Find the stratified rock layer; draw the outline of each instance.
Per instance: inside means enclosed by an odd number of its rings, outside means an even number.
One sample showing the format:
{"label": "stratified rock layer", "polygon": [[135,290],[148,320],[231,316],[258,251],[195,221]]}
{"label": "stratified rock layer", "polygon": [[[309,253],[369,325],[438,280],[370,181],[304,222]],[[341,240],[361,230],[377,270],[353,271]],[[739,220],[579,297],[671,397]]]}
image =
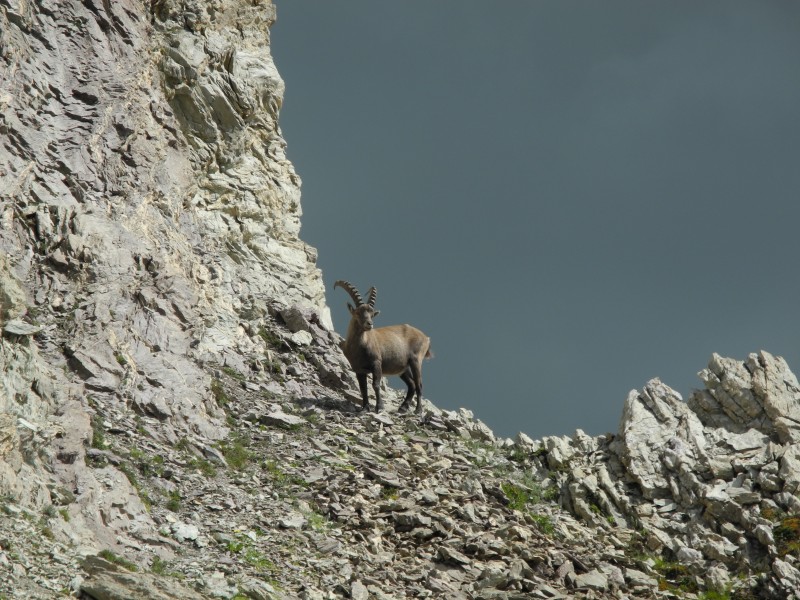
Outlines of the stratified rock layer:
{"label": "stratified rock layer", "polygon": [[51,504],[48,489],[56,484],[75,491],[79,507],[67,529],[75,542],[88,547],[134,543],[127,536],[149,526],[146,510],[125,498],[137,495],[122,472],[97,473],[87,468],[85,448],[92,439],[92,418],[102,427],[115,427],[98,416],[117,406],[157,420],[151,434],[168,442],[195,435],[210,443],[227,435],[224,414],[213,400],[207,365],[227,365],[241,372],[265,367],[270,304],[312,307],[322,323],[330,324],[314,250],[299,240],[299,181],[285,155],[277,120],[284,87],[269,52],[269,28],[276,14],[270,2],[161,0],[157,2],[78,0],[30,2],[0,1],[0,325],[5,333],[0,348],[5,447],[0,490],[40,508]]}
{"label": "stratified rock layer", "polygon": [[715,355],[700,375],[706,386],[683,404],[678,394],[656,379],[648,383],[642,391],[632,391],[626,400],[618,437],[598,439],[589,455],[581,437],[548,439],[545,446],[555,449],[548,455],[563,464],[565,455],[569,456],[568,473],[560,478],[569,491],[567,502],[573,510],[598,527],[610,527],[605,514],[617,523],[645,530],[647,548],[691,565],[696,576],[714,580],[705,582],[718,587],[730,584],[731,573],[763,574],[766,581],[759,590],[766,597],[794,597],[800,587],[795,554],[798,533],[791,516],[800,513],[800,445],[797,441],[800,423],[798,381],[783,359],[762,351],[740,362]]}

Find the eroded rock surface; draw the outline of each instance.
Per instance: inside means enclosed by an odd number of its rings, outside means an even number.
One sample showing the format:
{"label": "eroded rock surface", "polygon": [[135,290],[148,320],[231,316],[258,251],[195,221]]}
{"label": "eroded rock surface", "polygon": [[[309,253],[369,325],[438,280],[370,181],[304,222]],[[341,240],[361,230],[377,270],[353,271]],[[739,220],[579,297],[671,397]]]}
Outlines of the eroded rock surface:
{"label": "eroded rock surface", "polygon": [[228,365],[241,371],[269,362],[265,355],[270,301],[310,307],[329,325],[315,252],[299,240],[299,181],[285,155],[277,120],[284,87],[269,53],[269,28],[276,14],[270,2],[121,1],[7,2],[0,2],[0,302],[2,390],[0,409],[6,416],[7,459],[0,477],[0,493],[9,493],[40,509],[51,504],[48,488],[58,484],[74,491],[79,510],[74,515],[71,538],[85,547],[131,544],[128,533],[149,528],[147,512],[129,501],[123,511],[107,500],[109,488],[122,499],[137,495],[122,473],[97,473],[87,467],[85,448],[92,438],[91,420],[120,408],[156,418],[151,435],[171,442],[190,433],[212,442],[228,434],[223,413],[213,400],[208,365]]}
{"label": "eroded rock surface", "polygon": [[627,399],[617,437],[598,438],[591,454],[574,449],[586,443],[579,438],[560,438],[558,458],[567,453],[570,457],[568,472],[561,478],[569,491],[566,503],[586,520],[610,529],[621,524],[646,531],[645,546],[690,566],[692,574],[719,588],[730,585],[735,574],[747,574],[757,579],[761,597],[795,597],[800,583],[796,575],[796,552],[789,547],[798,540],[795,518],[800,508],[798,497],[800,445],[797,441],[798,382],[783,359],[762,351],[742,361],[713,356],[708,367],[699,374],[706,386],[683,404],[678,394],[658,380],[650,381],[642,391],[633,391]]}

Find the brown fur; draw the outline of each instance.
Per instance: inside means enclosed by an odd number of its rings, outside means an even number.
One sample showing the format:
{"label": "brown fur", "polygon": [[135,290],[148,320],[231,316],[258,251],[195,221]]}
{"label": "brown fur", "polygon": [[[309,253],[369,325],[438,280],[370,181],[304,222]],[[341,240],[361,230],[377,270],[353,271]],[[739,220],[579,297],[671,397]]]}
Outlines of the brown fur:
{"label": "brown fur", "polygon": [[412,397],[416,394],[416,412],[421,414],[422,382],[421,373],[423,359],[432,357],[429,338],[421,331],[409,325],[397,325],[378,328],[373,327],[373,318],[380,313],[374,307],[376,292],[375,288],[370,288],[369,303],[364,303],[357,291],[350,283],[340,280],[335,283],[334,287],[343,287],[356,302],[357,306],[348,305],[351,316],[346,338],[342,344],[342,349],[357,377],[363,400],[362,409],[369,408],[367,381],[367,375],[372,375],[372,385],[376,398],[376,412],[383,410],[383,402],[380,395],[380,384],[382,375],[399,375],[409,388],[399,411],[407,410]]}

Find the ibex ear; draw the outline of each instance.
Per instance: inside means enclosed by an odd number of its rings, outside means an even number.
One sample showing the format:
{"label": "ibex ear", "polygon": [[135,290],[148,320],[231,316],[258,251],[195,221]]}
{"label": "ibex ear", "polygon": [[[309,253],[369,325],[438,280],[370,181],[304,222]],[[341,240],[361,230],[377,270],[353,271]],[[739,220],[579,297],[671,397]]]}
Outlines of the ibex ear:
{"label": "ibex ear", "polygon": [[373,318],[379,315],[380,313],[380,311],[374,311],[373,314]]}
{"label": "ibex ear", "polygon": [[351,314],[353,313],[355,309],[354,308],[350,303],[347,303],[347,305],[348,309]]}

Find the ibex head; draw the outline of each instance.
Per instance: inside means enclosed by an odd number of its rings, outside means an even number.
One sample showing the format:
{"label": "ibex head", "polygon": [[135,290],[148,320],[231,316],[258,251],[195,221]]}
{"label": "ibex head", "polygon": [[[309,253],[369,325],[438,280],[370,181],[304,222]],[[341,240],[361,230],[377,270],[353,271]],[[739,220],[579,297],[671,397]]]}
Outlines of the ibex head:
{"label": "ibex head", "polygon": [[363,299],[357,289],[349,282],[342,280],[337,280],[334,285],[334,288],[341,287],[349,293],[356,305],[355,307],[349,303],[347,304],[350,314],[357,322],[360,328],[367,331],[373,329],[373,318],[381,312],[374,308],[377,292],[375,287],[370,288],[368,294],[368,302],[364,303]]}

